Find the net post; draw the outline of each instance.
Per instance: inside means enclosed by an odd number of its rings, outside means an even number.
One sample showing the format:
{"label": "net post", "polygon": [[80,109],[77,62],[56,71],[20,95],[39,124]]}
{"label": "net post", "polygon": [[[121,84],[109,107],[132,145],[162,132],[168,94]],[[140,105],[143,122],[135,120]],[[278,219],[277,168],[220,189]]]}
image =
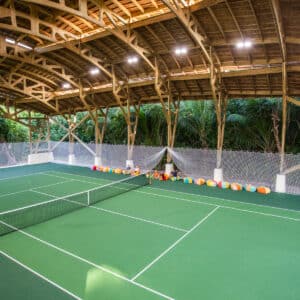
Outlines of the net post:
{"label": "net post", "polygon": [[87,205],[90,206],[90,191],[88,191],[87,194]]}

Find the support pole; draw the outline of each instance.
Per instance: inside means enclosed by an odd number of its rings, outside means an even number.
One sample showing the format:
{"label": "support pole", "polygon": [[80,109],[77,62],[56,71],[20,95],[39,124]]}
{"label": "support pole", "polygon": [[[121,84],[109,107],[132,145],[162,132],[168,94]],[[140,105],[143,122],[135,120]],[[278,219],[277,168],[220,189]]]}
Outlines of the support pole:
{"label": "support pole", "polygon": [[[107,107],[105,112],[103,109],[95,110],[95,116],[94,120],[95,126],[95,165],[97,166],[101,166],[103,162],[102,161],[102,146],[107,123],[108,112],[109,110]],[[103,118],[103,120],[102,124],[99,123],[99,117]]]}
{"label": "support pole", "polygon": [[[133,152],[138,123],[140,108],[140,103],[136,104],[132,103],[132,100],[129,94],[129,89],[128,84],[120,83],[117,79],[115,75],[114,69],[113,67],[112,72],[113,94],[116,100],[125,119],[127,126],[127,154],[126,167],[132,168],[134,167],[133,156]],[[133,106],[133,113],[132,115],[131,108]]]}
{"label": "support pole", "polygon": [[286,176],[287,175],[283,174],[285,166],[285,150],[286,134],[287,112],[287,77],[286,62],[283,62],[282,65],[282,122],[281,141],[280,162],[280,174],[277,174],[276,179],[275,191],[277,192],[284,193],[286,192]]}
{"label": "support pole", "polygon": [[30,154],[34,153],[31,151],[33,150],[32,143],[32,124],[31,115],[31,111],[29,111],[29,120],[28,118],[29,126],[29,140]]}
{"label": "support pole", "polygon": [[281,140],[281,144],[280,163],[280,173],[282,173],[284,169],[285,157],[285,152],[286,132],[287,112],[287,79],[286,62],[283,62],[282,67],[282,83],[283,81],[282,90],[282,125]]}
{"label": "support pole", "polygon": [[[128,138],[128,155],[127,159],[128,161],[133,161],[133,152],[137,130],[140,108],[140,104],[132,106],[134,110],[135,111],[131,112],[130,104],[130,100],[128,98],[127,105],[127,114],[128,114],[127,118],[124,118],[127,120]],[[133,165],[133,162],[132,163],[130,162],[129,164]]]}
{"label": "support pole", "polygon": [[73,122],[70,115],[68,115],[68,120],[69,126],[68,131],[69,129],[69,148],[68,163],[71,165],[75,163],[74,145],[74,137],[72,133],[73,129],[73,126],[74,128],[76,124]]}
{"label": "support pole", "polygon": [[228,98],[227,94],[223,91],[222,80],[220,70],[215,69],[214,65],[211,65],[210,74],[210,81],[215,109],[217,122],[217,155],[216,159],[217,159],[216,167],[214,171],[214,180],[218,182],[223,180],[222,159],[222,154],[224,138],[226,119],[226,113]]}
{"label": "support pole", "polygon": [[[173,149],[175,141],[178,118],[180,106],[180,95],[176,101],[171,93],[170,82],[161,77],[160,74],[157,60],[155,60],[155,90],[159,97],[160,102],[162,106],[163,113],[165,117],[167,125],[167,146],[169,149]],[[170,151],[168,151],[167,156],[166,173],[170,173],[173,169],[172,158]]]}

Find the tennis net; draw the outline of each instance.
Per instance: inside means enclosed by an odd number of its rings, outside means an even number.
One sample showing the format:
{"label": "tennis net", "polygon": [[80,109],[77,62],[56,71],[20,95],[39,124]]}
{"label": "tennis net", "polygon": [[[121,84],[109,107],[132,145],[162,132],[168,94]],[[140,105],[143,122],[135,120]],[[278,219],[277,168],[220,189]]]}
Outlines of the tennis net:
{"label": "tennis net", "polygon": [[133,190],[149,184],[149,181],[143,173],[141,175],[130,177],[82,192],[77,193],[66,196],[53,199],[43,202],[23,207],[0,213],[0,236],[37,224],[44,222],[49,220],[88,206]]}

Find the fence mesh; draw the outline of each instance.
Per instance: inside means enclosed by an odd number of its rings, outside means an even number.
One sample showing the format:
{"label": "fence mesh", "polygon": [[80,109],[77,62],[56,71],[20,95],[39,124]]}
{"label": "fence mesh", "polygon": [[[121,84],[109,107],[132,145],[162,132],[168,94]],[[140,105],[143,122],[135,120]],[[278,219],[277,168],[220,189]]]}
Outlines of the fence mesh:
{"label": "fence mesh", "polygon": [[[241,151],[232,151],[224,150],[222,153],[222,167],[224,180],[231,182],[236,181],[243,184],[247,183],[251,183],[255,185],[266,185],[274,189],[275,185],[276,175],[280,173],[280,156],[276,153],[265,153]],[[208,149],[178,148],[168,149],[171,154],[174,162],[178,169],[185,175],[195,178],[202,177],[208,179],[213,177],[214,168],[216,167],[217,151]],[[29,143],[0,143],[0,166],[10,166],[27,163],[27,157],[30,152],[30,147]],[[140,146],[134,146],[133,155],[134,164],[139,166],[143,170],[153,170],[160,162],[166,153],[166,148],[162,147]],[[115,145],[103,144],[100,151],[101,155],[102,165],[117,168],[124,168],[127,160],[127,145]],[[295,168],[286,174],[287,188],[287,193],[300,194],[300,154],[286,154],[285,158],[284,171]],[[75,164],[78,165],[90,166],[94,164],[96,148],[95,144],[86,144],[86,147],[79,143],[73,143],[72,152],[75,156]],[[67,163],[71,145],[67,142],[60,143],[56,142],[51,142],[51,149],[53,149],[54,161],[59,162]]]}
{"label": "fence mesh", "polygon": [[[276,175],[280,173],[280,155],[276,153],[266,153],[239,151],[230,151],[224,150],[222,153],[222,162],[223,176],[224,180],[231,182],[235,181],[243,184],[250,183],[256,185],[266,185],[274,189],[275,185]],[[202,149],[174,148],[173,150],[169,149],[175,164],[183,173],[194,178],[201,177],[208,179],[214,178],[213,177],[214,168],[216,168],[217,156],[217,150]],[[300,170],[286,174],[287,186],[287,192],[296,194],[300,194]],[[285,154],[285,170],[286,170],[294,166],[300,165],[300,154]]]}

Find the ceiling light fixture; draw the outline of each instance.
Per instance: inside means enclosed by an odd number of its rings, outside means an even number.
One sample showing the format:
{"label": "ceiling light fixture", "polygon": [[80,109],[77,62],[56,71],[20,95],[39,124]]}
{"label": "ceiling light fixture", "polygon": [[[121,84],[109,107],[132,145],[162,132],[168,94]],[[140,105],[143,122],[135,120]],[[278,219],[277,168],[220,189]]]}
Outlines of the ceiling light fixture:
{"label": "ceiling light fixture", "polygon": [[69,89],[71,87],[70,83],[66,83],[68,82],[64,83],[63,82],[62,87],[64,89]]}
{"label": "ceiling light fixture", "polygon": [[20,42],[18,42],[17,45],[26,49],[31,50],[32,50],[32,47],[29,46]]}
{"label": "ceiling light fixture", "polygon": [[178,55],[186,55],[188,51],[187,48],[188,47],[179,47],[175,48],[175,54]]}
{"label": "ceiling light fixture", "polygon": [[11,44],[15,44],[15,40],[11,38],[5,38],[5,40],[6,42]]}
{"label": "ceiling light fixture", "polygon": [[100,72],[101,71],[97,68],[94,68],[90,69],[89,73],[92,75],[98,75]]}
{"label": "ceiling light fixture", "polygon": [[138,57],[136,56],[130,56],[129,58],[128,56],[127,62],[130,64],[134,64],[138,62]]}
{"label": "ceiling light fixture", "polygon": [[239,49],[248,49],[252,47],[252,42],[250,40],[246,40],[244,41],[240,41],[236,43],[236,48]]}

